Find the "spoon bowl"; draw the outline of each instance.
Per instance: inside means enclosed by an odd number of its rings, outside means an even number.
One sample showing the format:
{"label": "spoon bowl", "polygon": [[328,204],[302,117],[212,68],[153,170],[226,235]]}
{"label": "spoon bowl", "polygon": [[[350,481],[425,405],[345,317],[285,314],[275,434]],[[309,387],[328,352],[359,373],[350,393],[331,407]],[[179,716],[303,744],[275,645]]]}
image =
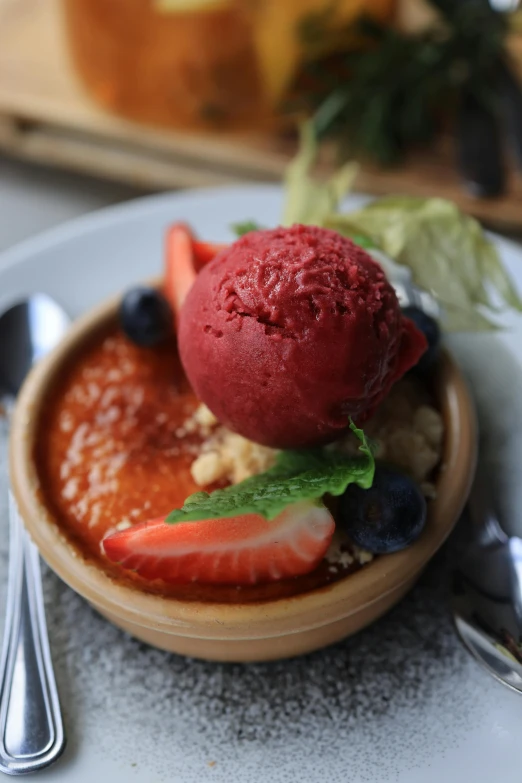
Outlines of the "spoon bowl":
{"label": "spoon bowl", "polygon": [[33,364],[54,348],[63,336],[69,325],[69,318],[60,306],[46,294],[38,293],[13,305],[0,316],[0,395],[13,396],[17,394]]}
{"label": "spoon bowl", "polygon": [[495,512],[495,500],[491,491],[491,478],[479,471],[470,498],[467,511],[461,522],[463,551],[459,553],[458,567],[455,571],[452,584],[452,609],[456,630],[468,651],[499,681],[522,694],[522,540],[515,536],[508,536],[504,531]]}

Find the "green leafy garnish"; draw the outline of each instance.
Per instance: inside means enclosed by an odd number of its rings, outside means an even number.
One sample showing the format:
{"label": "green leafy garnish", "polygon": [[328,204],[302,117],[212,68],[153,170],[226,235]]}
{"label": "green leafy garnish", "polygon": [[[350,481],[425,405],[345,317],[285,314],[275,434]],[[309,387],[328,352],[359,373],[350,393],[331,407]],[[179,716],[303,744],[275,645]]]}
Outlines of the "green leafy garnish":
{"label": "green leafy garnish", "polygon": [[[419,30],[401,30],[400,26],[362,16],[345,24],[334,10],[335,0],[321,11],[309,14],[302,20],[299,31],[305,55],[302,75],[298,84],[297,106],[306,114],[314,113],[314,122],[319,139],[329,138],[342,156],[370,158],[384,165],[400,161],[411,148],[428,147],[440,129],[440,116],[456,124],[457,110],[463,93],[470,92],[485,106],[493,105],[495,116],[505,113],[495,92],[499,70],[506,67],[506,41],[511,33],[514,14],[498,13],[493,1],[458,2],[451,0],[408,0],[400,14]],[[324,52],[324,41],[331,45],[330,53]],[[361,10],[372,4],[361,3]]]}
{"label": "green leafy garnish", "polygon": [[317,142],[313,126],[309,121],[301,126],[299,151],[287,168],[285,175],[286,202],[284,209],[282,225],[287,226],[297,223],[317,225],[322,225],[329,214],[335,211],[340,200],[352,187],[358,168],[357,164],[353,162],[343,165],[335,174],[325,181],[318,181],[310,175],[316,161],[317,155]]}
{"label": "green leafy garnish", "polygon": [[350,212],[339,212],[339,203],[351,186],[357,171],[356,163],[347,164],[327,181],[319,182],[310,175],[317,160],[318,142],[314,127],[309,121],[302,126],[298,153],[288,168],[286,175],[286,203],[284,213],[284,224],[305,223],[331,228],[348,237],[364,248],[380,250],[398,264],[409,268],[414,283],[432,294],[441,306],[443,327],[447,331],[485,331],[499,328],[494,318],[501,305],[522,312],[522,299],[504,267],[494,244],[490,241],[477,220],[461,212],[455,204],[444,199],[393,196],[377,199],[361,209]]}
{"label": "green leafy garnish", "polygon": [[372,486],[375,467],[372,447],[362,430],[351,423],[349,428],[361,442],[359,449],[363,456],[352,457],[328,450],[297,450],[280,452],[275,465],[265,472],[247,479],[235,485],[210,493],[198,492],[188,497],[182,508],[171,512],[166,519],[166,523],[172,523],[228,517],[250,513],[258,513],[270,520],[276,517],[286,506],[300,501],[318,499],[327,493],[336,496],[341,495],[352,482],[366,489]]}
{"label": "green leafy garnish", "polygon": [[231,228],[238,238],[249,232],[254,231],[260,230],[263,228],[256,221],[252,220],[247,220],[241,222],[235,223],[231,225]]}
{"label": "green leafy garnish", "polygon": [[494,302],[499,301],[508,306],[522,312],[522,301],[502,264],[497,251],[475,219],[462,213],[452,202],[438,198],[427,199],[402,196],[379,198],[362,209],[346,214],[331,214],[323,224],[349,236],[359,231],[372,239],[375,246],[392,258],[396,263],[405,265],[411,270],[413,281],[419,286],[431,292],[441,305],[444,312],[444,328],[448,331],[485,330],[498,328],[492,318],[497,308]]}
{"label": "green leafy garnish", "polygon": [[365,249],[378,249],[374,241],[367,236],[359,233],[345,233],[354,243],[361,247]]}

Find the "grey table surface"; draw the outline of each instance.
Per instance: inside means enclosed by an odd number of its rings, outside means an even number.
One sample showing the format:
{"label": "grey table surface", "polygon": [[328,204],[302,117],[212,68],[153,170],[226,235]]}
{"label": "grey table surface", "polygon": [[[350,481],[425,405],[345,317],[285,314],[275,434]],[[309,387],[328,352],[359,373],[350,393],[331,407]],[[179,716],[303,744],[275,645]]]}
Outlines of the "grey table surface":
{"label": "grey table surface", "polygon": [[[146,647],[107,623],[45,567],[44,586],[52,649],[70,742],[62,765],[72,765],[70,775],[58,767],[40,775],[42,780],[84,781],[90,779],[115,780],[92,767],[90,775],[74,771],[74,759],[88,748],[96,748],[102,771],[104,759],[121,772],[121,780],[172,781],[275,781],[370,781],[415,780],[415,769],[426,768],[431,756],[452,755],[480,719],[476,704],[477,691],[486,694],[499,687],[472,662],[456,640],[448,611],[446,573],[449,549],[438,555],[409,596],[384,619],[354,638],[304,658],[271,664],[219,665],[186,659]],[[0,249],[78,214],[138,195],[130,189],[0,159]],[[0,561],[0,614],[4,608],[7,555],[6,427],[0,418]],[[452,731],[447,731],[448,711],[452,714]]]}
{"label": "grey table surface", "polygon": [[0,252],[12,245],[55,225],[89,211],[141,195],[143,191],[98,180],[10,160],[0,155]]}

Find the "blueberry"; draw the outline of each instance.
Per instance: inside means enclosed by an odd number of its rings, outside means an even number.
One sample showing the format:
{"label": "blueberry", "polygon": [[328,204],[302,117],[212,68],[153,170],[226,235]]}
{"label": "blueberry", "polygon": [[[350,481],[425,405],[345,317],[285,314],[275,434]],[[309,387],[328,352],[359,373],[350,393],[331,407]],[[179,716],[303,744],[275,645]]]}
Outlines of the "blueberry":
{"label": "blueberry", "polygon": [[396,552],[412,544],[420,535],[425,525],[427,511],[426,502],[417,484],[412,480],[389,466],[377,464],[373,485],[370,489],[364,490],[354,484],[350,485],[339,501],[339,522],[344,527],[355,544],[374,553],[382,554]]}
{"label": "blueberry", "polygon": [[119,311],[120,324],[127,337],[134,343],[143,347],[151,347],[161,342],[172,333],[173,325],[173,318],[170,306],[164,296],[154,288],[144,287],[136,287],[128,291],[122,299]]}
{"label": "blueberry", "polygon": [[418,328],[425,336],[429,346],[414,369],[420,374],[428,373],[434,366],[438,357],[441,337],[440,328],[437,321],[420,309],[414,306],[403,308],[403,314],[415,323]]}

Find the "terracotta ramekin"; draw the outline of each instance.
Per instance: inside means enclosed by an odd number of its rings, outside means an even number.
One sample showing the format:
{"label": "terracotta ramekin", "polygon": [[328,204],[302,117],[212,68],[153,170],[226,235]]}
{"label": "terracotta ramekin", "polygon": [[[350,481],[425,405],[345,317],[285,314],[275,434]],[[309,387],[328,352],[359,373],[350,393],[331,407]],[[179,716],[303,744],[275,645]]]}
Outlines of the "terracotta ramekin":
{"label": "terracotta ramekin", "polygon": [[288,598],[250,604],[232,604],[192,602],[153,595],[117,581],[96,564],[86,560],[68,539],[42,501],[39,480],[33,456],[35,439],[39,430],[42,404],[49,389],[64,366],[94,333],[116,317],[117,299],[104,304],[77,321],[61,344],[31,372],[21,392],[13,417],[10,445],[10,466],[13,491],[26,527],[47,563],[71,588],[81,595],[110,621],[149,644],[181,654],[218,661],[259,661],[295,656],[326,646],[362,629],[387,611],[403,597],[454,526],[466,501],[476,464],[477,439],[474,409],[463,377],[449,353],[443,352],[437,376],[437,393],[446,428],[443,462],[437,481],[437,498],[430,503],[428,523],[422,536],[413,546],[399,553],[379,557],[359,571],[329,586]]}

